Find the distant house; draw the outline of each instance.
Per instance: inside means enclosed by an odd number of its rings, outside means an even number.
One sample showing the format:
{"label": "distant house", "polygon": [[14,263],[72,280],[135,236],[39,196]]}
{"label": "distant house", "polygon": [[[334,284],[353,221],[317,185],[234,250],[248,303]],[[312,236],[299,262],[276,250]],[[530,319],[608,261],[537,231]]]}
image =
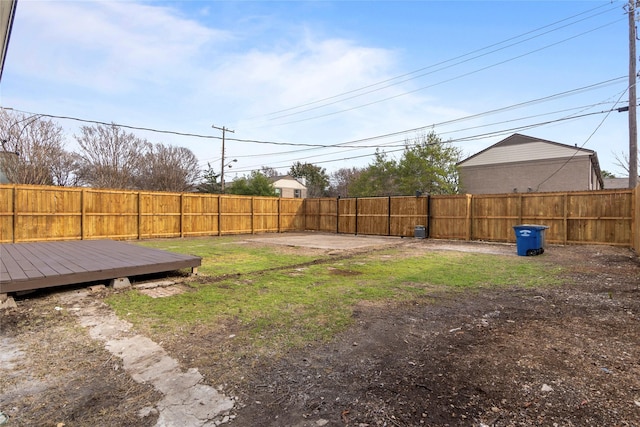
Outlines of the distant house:
{"label": "distant house", "polygon": [[286,198],[307,198],[307,189],[305,185],[301,182],[295,178],[289,175],[279,176],[271,178],[274,187],[279,197]]}
{"label": "distant house", "polygon": [[4,151],[0,151],[0,184],[7,184],[11,183],[6,174],[5,169],[4,171],[6,161],[15,161],[14,158],[17,159],[18,154],[13,152]]}
{"label": "distant house", "polygon": [[610,190],[611,189],[628,189],[629,187],[629,178],[625,177],[623,178],[605,178],[603,179],[604,183],[604,189]]}
{"label": "distant house", "polygon": [[459,173],[462,192],[470,194],[494,194],[498,193],[572,191],[598,190],[603,188],[603,181],[596,151],[518,134],[515,134],[458,163]]}

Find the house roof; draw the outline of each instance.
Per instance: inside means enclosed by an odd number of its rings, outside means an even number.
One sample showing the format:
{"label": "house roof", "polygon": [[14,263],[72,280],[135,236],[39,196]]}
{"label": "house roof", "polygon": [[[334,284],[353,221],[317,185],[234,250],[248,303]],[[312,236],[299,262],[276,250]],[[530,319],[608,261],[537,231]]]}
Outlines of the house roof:
{"label": "house roof", "polygon": [[629,188],[629,178],[623,177],[625,178],[604,178],[604,189],[625,189]]}
{"label": "house roof", "polygon": [[269,178],[274,185],[274,186],[281,181],[287,181],[291,183],[292,184],[286,187],[288,188],[297,188],[304,189],[307,187],[297,179],[294,177],[290,175],[283,175],[281,176],[277,176]]}
{"label": "house roof", "polygon": [[2,0],[0,3],[0,49],[0,81],[1,79],[9,43],[10,36],[18,0]]}
{"label": "house roof", "polygon": [[595,151],[578,147],[532,137],[520,134],[513,134],[507,138],[463,160],[456,165],[461,166],[480,166],[496,164],[520,162],[551,159],[556,159],[587,156],[595,156]]}

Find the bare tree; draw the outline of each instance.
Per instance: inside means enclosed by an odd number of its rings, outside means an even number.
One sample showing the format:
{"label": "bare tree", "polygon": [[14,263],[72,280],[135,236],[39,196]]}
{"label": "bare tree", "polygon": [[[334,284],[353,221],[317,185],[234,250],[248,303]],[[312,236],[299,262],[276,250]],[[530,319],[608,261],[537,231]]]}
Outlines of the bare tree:
{"label": "bare tree", "polygon": [[79,186],[79,179],[76,170],[78,169],[79,157],[76,153],[67,152],[65,151],[53,162],[51,171],[54,185],[63,186]]}
{"label": "bare tree", "polygon": [[192,191],[195,187],[200,174],[197,158],[192,151],[184,147],[179,147],[167,146],[159,143],[149,147],[149,151],[145,154],[137,180],[137,186],[142,189],[157,191],[166,191],[179,192]]}
{"label": "bare tree", "polygon": [[146,140],[142,139],[131,133],[127,133],[115,124],[107,125],[83,126],[79,134],[74,136],[80,147],[77,171],[79,182],[93,187],[106,188],[135,188],[138,174],[143,160],[151,145]]}
{"label": "bare tree", "polygon": [[350,168],[342,168],[331,173],[329,177],[330,184],[328,191],[330,197],[349,197],[349,185],[358,178],[362,170],[356,167]]}
{"label": "bare tree", "polygon": [[624,170],[627,176],[629,175],[630,167],[629,168],[630,164],[629,154],[625,152],[620,152],[622,153],[613,153],[616,161],[615,164],[617,166]]}
{"label": "bare tree", "polygon": [[269,178],[274,178],[279,176],[280,175],[277,170],[271,167],[267,166],[262,166],[261,171],[261,173],[265,176]]}
{"label": "bare tree", "polygon": [[68,176],[72,175],[72,168],[62,170],[70,165],[59,162],[69,154],[64,149],[64,140],[62,128],[51,120],[43,119],[41,115],[31,115],[11,113],[3,109],[0,113],[0,138],[3,154],[0,158],[0,167],[10,182],[18,184],[53,185],[66,185],[57,178],[65,174]]}

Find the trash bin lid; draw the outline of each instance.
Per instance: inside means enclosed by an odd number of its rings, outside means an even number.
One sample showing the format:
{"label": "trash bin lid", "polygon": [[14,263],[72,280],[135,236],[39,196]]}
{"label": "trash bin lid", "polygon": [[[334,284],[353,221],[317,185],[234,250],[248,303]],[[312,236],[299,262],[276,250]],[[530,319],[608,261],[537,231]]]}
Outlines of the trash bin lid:
{"label": "trash bin lid", "polygon": [[514,230],[526,229],[535,230],[540,230],[547,229],[550,227],[548,226],[543,225],[527,224],[523,224],[519,225],[513,226]]}

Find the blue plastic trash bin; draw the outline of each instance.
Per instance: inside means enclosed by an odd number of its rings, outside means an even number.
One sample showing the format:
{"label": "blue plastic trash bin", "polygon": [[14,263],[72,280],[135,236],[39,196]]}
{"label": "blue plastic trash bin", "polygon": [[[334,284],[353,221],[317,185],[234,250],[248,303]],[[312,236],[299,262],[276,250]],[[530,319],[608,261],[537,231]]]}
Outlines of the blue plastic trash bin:
{"label": "blue plastic trash bin", "polygon": [[516,237],[517,253],[520,256],[526,256],[539,255],[544,253],[545,239],[545,230],[549,228],[549,226],[524,224],[522,225],[513,226]]}

